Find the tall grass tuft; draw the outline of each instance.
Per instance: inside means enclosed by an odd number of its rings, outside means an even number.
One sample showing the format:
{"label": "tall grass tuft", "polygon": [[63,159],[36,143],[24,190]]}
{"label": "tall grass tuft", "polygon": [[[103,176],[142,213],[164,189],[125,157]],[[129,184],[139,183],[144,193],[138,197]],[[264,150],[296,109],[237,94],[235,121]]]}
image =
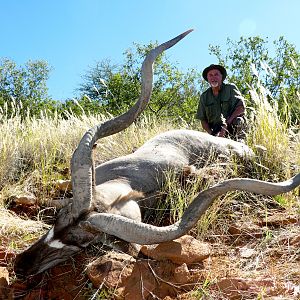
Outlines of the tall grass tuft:
{"label": "tall grass tuft", "polygon": [[[290,176],[290,165],[294,158],[295,154],[291,152],[291,142],[289,134],[289,127],[290,121],[286,119],[284,122],[280,119],[277,101],[269,98],[267,90],[260,84],[257,89],[250,90],[251,98],[254,104],[252,111],[250,114],[248,124],[249,126],[247,142],[257,154],[258,159],[261,165],[261,169],[257,170],[259,175],[260,179],[273,179],[278,180],[278,178],[282,179]],[[272,178],[271,173],[274,177]]]}

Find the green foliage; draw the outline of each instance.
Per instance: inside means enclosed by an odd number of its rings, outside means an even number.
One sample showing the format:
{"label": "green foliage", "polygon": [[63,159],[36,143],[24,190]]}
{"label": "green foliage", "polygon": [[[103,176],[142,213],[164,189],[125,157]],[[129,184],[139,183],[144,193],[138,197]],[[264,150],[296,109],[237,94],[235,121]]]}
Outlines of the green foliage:
{"label": "green foliage", "polygon": [[83,297],[84,295],[85,299],[94,300],[99,300],[103,299],[106,300],[115,299],[115,291],[113,290],[111,290],[105,287],[104,284],[101,284],[99,288],[96,289],[93,285],[92,283],[88,283],[86,287],[85,287],[83,291]]}
{"label": "green foliage", "polygon": [[49,77],[50,69],[45,61],[28,61],[25,65],[20,67],[16,65],[16,63],[8,59],[0,59],[0,107],[5,114],[9,117],[21,114],[23,118],[28,114],[35,115],[39,114],[41,110],[53,110],[55,106],[55,102],[49,99],[46,83]]}
{"label": "green foliage", "polygon": [[[20,116],[24,119],[28,116],[39,116],[46,111],[48,115],[60,115],[67,119],[71,115],[81,116],[85,115],[104,114],[118,115],[128,110],[138,98],[140,94],[140,71],[142,62],[148,52],[158,44],[150,43],[146,45],[134,44],[132,48],[125,51],[123,63],[117,65],[104,59],[89,69],[83,77],[83,81],[78,88],[79,93],[78,97],[61,102],[50,99],[46,83],[49,77],[50,68],[45,61],[29,61],[23,66],[17,66],[15,62],[4,58],[0,60],[0,109],[7,117]],[[287,127],[298,124],[300,119],[300,94],[299,90],[300,80],[300,55],[294,46],[282,37],[273,42],[273,48],[269,46],[268,40],[257,36],[246,38],[242,37],[236,41],[227,39],[227,49],[222,49],[218,46],[210,45],[209,50],[228,70],[228,80],[236,84],[246,99],[249,109],[257,110],[257,103],[251,98],[250,90],[258,90],[261,85],[265,87],[265,95],[272,106],[276,105],[278,115]],[[176,122],[184,121],[193,124],[195,113],[198,105],[199,95],[206,87],[206,83],[201,76],[201,70],[190,69],[186,71],[179,70],[177,64],[169,61],[165,52],[155,61],[154,76],[154,83],[151,101],[145,112],[146,115],[154,115],[158,118],[171,119]]]}
{"label": "green foliage", "polygon": [[[140,92],[140,70],[142,62],[146,55],[157,44],[151,43],[145,46],[134,44],[134,49],[129,49],[124,53],[125,59],[124,63],[118,66],[106,60],[99,62],[87,72],[83,78],[84,82],[80,86],[81,99],[77,101],[81,104],[83,98],[87,98],[93,105],[92,110],[96,109],[101,112],[109,112],[113,114],[119,114],[127,110],[138,99]],[[179,70],[175,64],[170,63],[164,53],[156,60],[154,73],[155,79],[151,101],[147,113],[162,117],[172,117],[176,119],[183,119],[190,122],[194,116],[198,101],[198,88],[201,83],[200,74],[193,70],[189,70],[185,73]]]}
{"label": "green foliage", "polygon": [[229,74],[228,79],[237,85],[248,101],[248,105],[253,106],[249,92],[250,89],[258,89],[262,84],[265,88],[265,92],[270,101],[275,101],[279,108],[278,112],[283,121],[287,121],[291,124],[299,123],[300,115],[300,107],[299,103],[300,99],[299,89],[300,79],[300,55],[297,51],[294,45],[290,43],[281,37],[273,42],[274,50],[269,47],[268,40],[257,36],[247,38],[241,37],[237,42],[230,39],[227,40],[227,48],[225,56],[219,46],[209,45],[210,53],[216,56],[220,63],[226,66]]}

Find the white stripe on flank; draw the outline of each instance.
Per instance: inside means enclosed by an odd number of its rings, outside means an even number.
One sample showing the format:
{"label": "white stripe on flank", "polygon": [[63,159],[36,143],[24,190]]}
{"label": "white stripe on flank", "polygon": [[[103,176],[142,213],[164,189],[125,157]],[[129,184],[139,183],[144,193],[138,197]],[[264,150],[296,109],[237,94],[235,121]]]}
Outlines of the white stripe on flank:
{"label": "white stripe on flank", "polygon": [[66,245],[59,240],[57,239],[55,240],[54,240],[49,243],[48,242],[48,246],[53,248],[60,249],[64,247]]}
{"label": "white stripe on flank", "polygon": [[54,239],[53,241],[54,233],[54,228],[52,227],[48,233],[44,241],[44,243],[45,243],[50,247],[58,249],[64,248],[63,247],[66,245],[59,240],[60,239]]}

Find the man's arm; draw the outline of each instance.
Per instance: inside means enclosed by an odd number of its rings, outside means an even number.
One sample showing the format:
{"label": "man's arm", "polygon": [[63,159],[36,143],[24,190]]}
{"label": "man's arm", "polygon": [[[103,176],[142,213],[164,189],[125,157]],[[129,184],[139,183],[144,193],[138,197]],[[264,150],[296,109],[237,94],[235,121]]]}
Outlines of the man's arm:
{"label": "man's arm", "polygon": [[207,120],[206,115],[204,103],[204,94],[202,94],[200,98],[200,99],[197,111],[196,118],[200,120],[202,127],[207,133],[212,134],[212,131]]}
{"label": "man's arm", "polygon": [[245,107],[244,102],[240,100],[237,104],[237,105],[235,109],[232,114],[228,117],[226,121],[227,125],[230,125],[235,118],[239,116],[244,114],[245,112]]}
{"label": "man's arm", "polygon": [[212,131],[207,121],[203,120],[201,120],[201,123],[202,127],[207,133],[212,134]]}

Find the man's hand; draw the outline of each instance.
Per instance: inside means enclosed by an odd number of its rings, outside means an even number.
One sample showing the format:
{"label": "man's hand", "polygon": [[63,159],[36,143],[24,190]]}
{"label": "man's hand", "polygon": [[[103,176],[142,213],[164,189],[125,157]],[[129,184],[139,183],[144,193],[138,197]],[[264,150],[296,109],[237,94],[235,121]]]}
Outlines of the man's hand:
{"label": "man's hand", "polygon": [[217,135],[219,137],[225,137],[225,136],[227,132],[227,126],[225,125],[223,125],[221,130],[220,131]]}

